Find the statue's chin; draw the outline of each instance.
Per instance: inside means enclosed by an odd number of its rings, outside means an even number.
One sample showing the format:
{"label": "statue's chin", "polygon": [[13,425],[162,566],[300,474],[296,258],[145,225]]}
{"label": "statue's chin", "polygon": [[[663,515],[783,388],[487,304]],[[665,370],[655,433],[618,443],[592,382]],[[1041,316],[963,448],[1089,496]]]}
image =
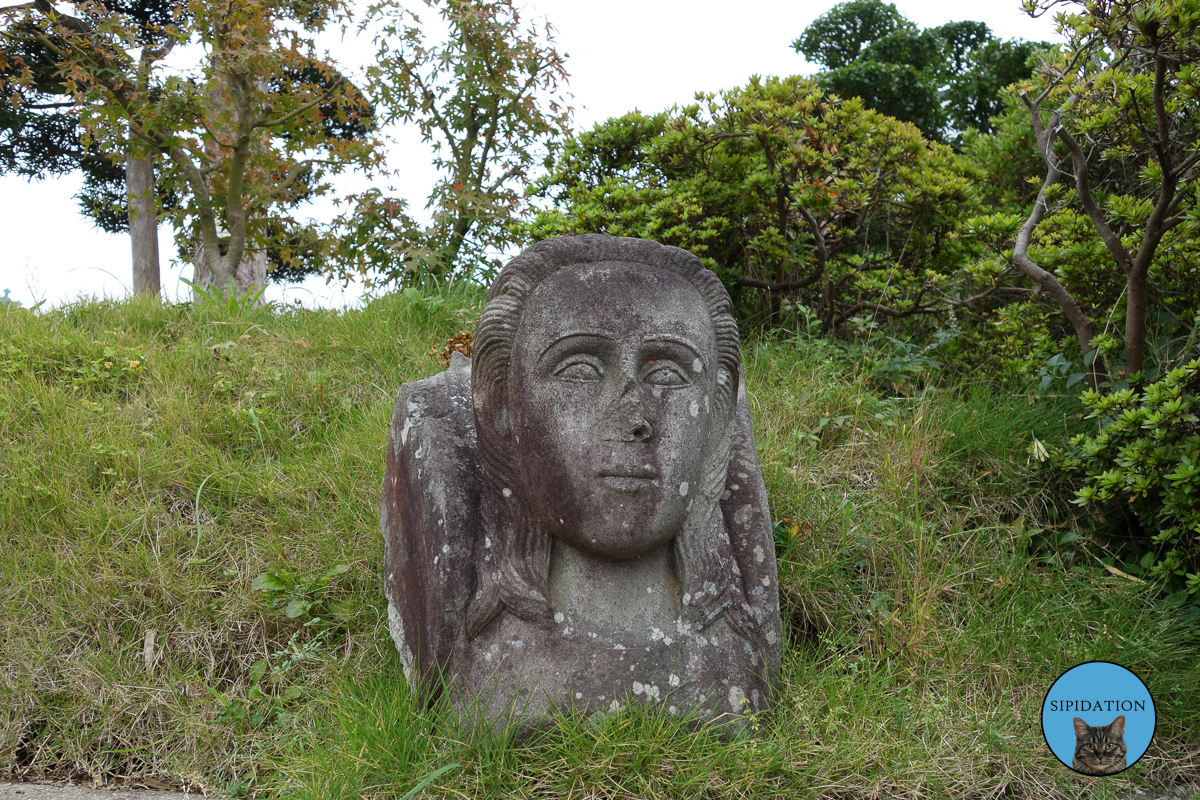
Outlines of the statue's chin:
{"label": "statue's chin", "polygon": [[606,520],[592,520],[590,524],[569,528],[560,525],[548,526],[553,536],[562,542],[586,554],[605,559],[620,561],[635,559],[660,549],[670,543],[681,529],[683,520],[678,520],[677,524],[647,526],[645,520],[624,522],[607,518]]}
{"label": "statue's chin", "polygon": [[689,510],[687,501],[680,496],[666,497],[657,482],[629,476],[599,477],[594,483],[581,487],[570,485],[571,491],[562,491],[561,486],[527,488],[528,496],[533,500],[534,512],[544,532],[580,551],[597,557],[620,561],[633,559],[664,547],[682,530]]}

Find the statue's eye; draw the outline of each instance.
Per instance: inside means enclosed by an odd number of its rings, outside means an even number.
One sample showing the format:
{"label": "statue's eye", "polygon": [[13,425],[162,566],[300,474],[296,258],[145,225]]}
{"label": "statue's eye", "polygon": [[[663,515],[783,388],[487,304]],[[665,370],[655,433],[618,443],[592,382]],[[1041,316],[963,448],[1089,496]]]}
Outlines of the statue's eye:
{"label": "statue's eye", "polygon": [[553,373],[554,377],[564,380],[586,382],[602,380],[604,372],[603,365],[597,358],[583,354],[566,357],[556,368]]}
{"label": "statue's eye", "polygon": [[649,361],[646,363],[643,380],[647,385],[665,387],[674,387],[690,385],[691,381],[680,367],[671,361],[663,359]]}

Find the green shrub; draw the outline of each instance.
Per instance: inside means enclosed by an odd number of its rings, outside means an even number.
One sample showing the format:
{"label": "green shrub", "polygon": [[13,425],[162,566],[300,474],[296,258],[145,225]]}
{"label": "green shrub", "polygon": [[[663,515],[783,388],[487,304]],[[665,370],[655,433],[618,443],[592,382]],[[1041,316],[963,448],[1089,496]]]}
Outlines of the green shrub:
{"label": "green shrub", "polygon": [[1185,587],[1190,594],[1200,594],[1200,394],[1200,358],[1169,372],[1162,380],[1145,386],[1134,375],[1130,387],[1110,394],[1087,390],[1081,399],[1090,412],[1088,417],[1101,420],[1098,434],[1078,436],[1071,440],[1062,463],[1065,469],[1083,477],[1083,484],[1074,502],[1083,506],[1102,506],[1125,503],[1136,516],[1142,528],[1147,550],[1140,563],[1129,566],[1161,580],[1169,591]]}

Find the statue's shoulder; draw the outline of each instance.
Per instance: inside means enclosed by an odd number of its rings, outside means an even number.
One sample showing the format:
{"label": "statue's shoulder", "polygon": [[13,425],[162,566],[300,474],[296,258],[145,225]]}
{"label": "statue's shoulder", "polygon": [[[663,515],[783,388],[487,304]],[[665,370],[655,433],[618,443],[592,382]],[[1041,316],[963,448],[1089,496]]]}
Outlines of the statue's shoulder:
{"label": "statue's shoulder", "polygon": [[397,394],[389,436],[381,506],[381,524],[385,541],[384,575],[391,631],[409,673],[415,665],[420,673],[445,667],[462,632],[465,609],[474,585],[473,550],[479,526],[479,503],[482,485],[470,389],[471,361],[454,352],[448,370],[426,379],[404,384]]}
{"label": "statue's shoulder", "polygon": [[444,419],[460,423],[474,434],[474,426],[471,405],[471,360],[455,350],[446,370],[424,379],[402,383],[398,392],[393,412],[393,423],[401,417],[417,422],[424,419]]}

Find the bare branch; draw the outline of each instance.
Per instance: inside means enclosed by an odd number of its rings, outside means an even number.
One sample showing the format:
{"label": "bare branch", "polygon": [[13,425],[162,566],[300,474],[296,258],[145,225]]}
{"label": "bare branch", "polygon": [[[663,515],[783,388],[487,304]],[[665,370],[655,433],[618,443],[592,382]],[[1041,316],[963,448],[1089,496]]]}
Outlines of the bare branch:
{"label": "bare branch", "polygon": [[794,281],[776,282],[770,282],[745,276],[739,275],[736,280],[739,285],[762,289],[772,292],[782,292],[793,291],[804,288],[817,282],[820,278],[822,273],[821,269],[816,269],[803,279]]}
{"label": "bare branch", "polygon": [[1165,106],[1164,89],[1166,82],[1166,59],[1161,52],[1161,43],[1156,30],[1153,36],[1155,53],[1155,71],[1152,95],[1152,100],[1155,116],[1157,135],[1154,141],[1154,147],[1165,175],[1173,172],[1168,144],[1170,135],[1170,124]]}
{"label": "bare branch", "polygon": [[46,0],[34,0],[33,7],[44,14],[53,21],[57,22],[69,30],[76,33],[87,34],[91,32],[91,28],[81,20],[75,17],[59,12]]}
{"label": "bare branch", "polygon": [[5,15],[14,14],[20,11],[25,11],[36,8],[36,1],[13,6],[0,7],[0,15]]}
{"label": "bare branch", "polygon": [[1190,169],[1195,166],[1200,159],[1200,149],[1198,149],[1178,164],[1173,171],[1173,175],[1177,177],[1184,175]]}
{"label": "bare branch", "polygon": [[1111,254],[1125,273],[1130,274],[1134,268],[1133,260],[1118,236],[1112,230],[1091,192],[1088,157],[1076,141],[1064,127],[1059,126],[1056,131],[1058,137],[1066,146],[1071,156],[1075,175],[1076,195],[1092,222],[1094,227]]}
{"label": "bare branch", "polygon": [[[1033,103],[1039,107],[1045,100],[1062,81],[1075,67],[1077,63],[1086,51],[1086,48],[1080,48],[1074,53],[1066,66],[1061,70],[1054,70],[1054,77],[1043,91]],[[1028,106],[1030,102],[1025,96],[1023,91],[1021,95]]]}
{"label": "bare branch", "polygon": [[817,269],[823,273],[826,268],[828,260],[828,253],[827,244],[824,236],[816,219],[809,209],[801,207],[800,212],[805,219],[814,238],[816,246],[817,264]]}
{"label": "bare branch", "polygon": [[285,124],[295,118],[326,102],[341,90],[340,86],[335,85],[328,90],[325,94],[309,103],[273,120],[265,121],[257,124],[256,127],[270,128]]}
{"label": "bare branch", "polygon": [[[1028,250],[1033,232],[1048,211],[1048,191],[1061,179],[1061,172],[1055,163],[1051,152],[1050,158],[1046,159],[1047,171],[1033,208],[1018,233],[1013,250],[1012,260],[1019,270],[1032,279],[1055,300],[1073,325],[1083,353],[1088,354],[1092,349],[1093,330],[1090,322],[1078,303],[1054,275],[1043,269],[1029,257]],[[1050,131],[1040,130],[1038,139],[1049,138]],[[1037,120],[1037,110],[1033,107],[1030,115]],[[1099,379],[1093,374],[1093,387]],[[1043,150],[1044,156],[1049,150],[1048,146]],[[1059,116],[1061,110],[1055,113],[1055,117]],[[1057,126],[1057,119],[1052,119]]]}

